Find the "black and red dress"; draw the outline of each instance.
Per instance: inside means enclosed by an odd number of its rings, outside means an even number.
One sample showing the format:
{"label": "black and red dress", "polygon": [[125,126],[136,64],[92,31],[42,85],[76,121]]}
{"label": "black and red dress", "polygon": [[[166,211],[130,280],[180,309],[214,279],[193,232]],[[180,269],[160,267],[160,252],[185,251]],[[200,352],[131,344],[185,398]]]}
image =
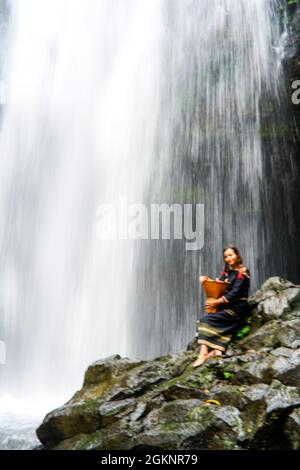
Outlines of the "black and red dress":
{"label": "black and red dress", "polygon": [[234,268],[230,268],[226,271],[222,271],[221,275],[218,279],[223,281],[227,279],[229,282],[229,287],[227,291],[222,297],[224,302],[217,306],[217,312],[204,315],[197,323],[197,329],[196,336],[199,344],[204,344],[211,348],[225,351],[232,338],[233,334],[242,322],[244,316],[249,313],[249,306],[247,301],[249,292],[250,282],[250,271],[244,265],[240,265]]}

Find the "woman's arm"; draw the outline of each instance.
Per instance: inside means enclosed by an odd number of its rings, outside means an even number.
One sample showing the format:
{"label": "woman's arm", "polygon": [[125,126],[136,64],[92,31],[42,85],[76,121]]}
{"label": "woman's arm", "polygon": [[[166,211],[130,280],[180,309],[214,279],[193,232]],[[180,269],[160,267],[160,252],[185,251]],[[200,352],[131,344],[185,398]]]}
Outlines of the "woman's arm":
{"label": "woman's arm", "polygon": [[210,298],[210,299],[206,301],[205,306],[207,308],[212,307],[216,307],[216,306],[224,303],[223,299],[222,298],[221,296],[220,298],[216,299],[214,299]]}
{"label": "woman's arm", "polygon": [[223,303],[228,303],[232,300],[236,298],[240,297],[244,289],[247,284],[249,285],[249,271],[247,270],[246,272],[242,274],[238,274],[235,279],[234,279],[228,292],[221,297]]}

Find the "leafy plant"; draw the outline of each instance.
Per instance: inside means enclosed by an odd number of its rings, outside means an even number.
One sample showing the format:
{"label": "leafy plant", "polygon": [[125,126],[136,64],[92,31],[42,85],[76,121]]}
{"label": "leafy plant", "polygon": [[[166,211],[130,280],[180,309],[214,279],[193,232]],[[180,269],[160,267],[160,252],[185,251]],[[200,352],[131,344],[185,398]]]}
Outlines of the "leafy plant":
{"label": "leafy plant", "polygon": [[233,373],[228,371],[224,371],[223,373],[224,377],[226,380],[230,380],[233,376]]}
{"label": "leafy plant", "polygon": [[236,332],[235,337],[240,340],[241,339],[248,335],[251,329],[251,325],[252,319],[251,315],[247,315],[245,319],[243,321],[240,329]]}
{"label": "leafy plant", "polygon": [[238,339],[242,339],[243,338],[249,334],[251,328],[250,325],[246,325],[238,331],[236,335]]}

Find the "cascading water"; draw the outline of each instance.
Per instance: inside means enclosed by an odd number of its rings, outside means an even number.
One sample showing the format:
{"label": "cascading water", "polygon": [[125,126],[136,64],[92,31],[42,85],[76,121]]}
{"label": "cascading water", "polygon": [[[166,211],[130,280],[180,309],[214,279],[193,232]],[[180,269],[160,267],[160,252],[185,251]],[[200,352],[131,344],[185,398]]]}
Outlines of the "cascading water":
{"label": "cascading water", "polygon": [[151,241],[140,244],[136,265],[137,273],[137,292],[134,311],[138,312],[132,330],[137,341],[135,355],[144,354],[146,344],[148,357],[184,348],[195,328],[195,319],[200,316],[199,300],[195,294],[198,288],[198,273],[216,277],[222,268],[222,248],[230,243],[238,246],[252,275],[252,292],[269,276],[278,275],[297,283],[297,264],[299,260],[299,235],[298,195],[295,190],[299,173],[293,149],[294,130],[291,116],[287,112],[289,97],[282,64],[286,35],[284,17],[284,2],[269,0],[202,0],[187,2],[167,2],[162,51],[163,69],[161,76],[161,93],[155,166],[150,176],[144,198],[147,202],[192,203],[203,202],[205,206],[204,245],[198,256],[195,251],[187,251],[182,240]]}
{"label": "cascading water", "polygon": [[[220,266],[223,244],[234,243],[239,246],[253,275],[253,287],[273,273],[296,280],[297,246],[294,236],[295,208],[293,204],[293,180],[296,174],[286,137],[277,133],[284,109],[284,79],[277,50],[282,45],[277,0],[127,0],[9,0],[10,10],[9,28],[6,34],[5,68],[6,101],[0,139],[0,226],[1,254],[0,317],[1,337],[6,344],[7,364],[1,367],[1,394],[39,405],[43,413],[68,398],[80,386],[84,370],[90,362],[114,353],[129,356],[151,357],[182,349],[193,336],[196,318],[199,314],[198,272],[214,275]],[[129,203],[205,203],[204,247],[199,251],[185,251],[185,240],[104,240],[97,237],[97,211],[101,203],[118,207],[121,199]],[[287,225],[278,224],[277,212],[287,214]]]}
{"label": "cascading water", "polygon": [[1,163],[1,337],[6,343],[7,363],[1,370],[1,392],[34,404],[44,411],[68,398],[81,384],[84,371],[90,362],[114,353],[126,355],[131,341],[127,321],[127,293],[132,288],[133,240],[100,240],[97,235],[97,212],[100,204],[116,204],[121,197],[138,202],[149,159],[152,155],[151,142],[156,123],[156,113],[160,25],[159,2],[123,2],[107,0],[71,1],[29,0],[12,3],[9,33],[9,48],[6,78],[6,106],[0,141]]}
{"label": "cascading water", "polygon": [[[10,383],[21,384],[27,387],[29,370],[35,388],[44,394],[46,383],[49,396],[78,377],[78,369],[84,369],[92,359],[117,351],[126,354],[128,337],[124,320],[127,294],[131,277],[132,252],[129,244],[98,240],[96,211],[100,204],[117,202],[119,196],[137,198],[143,182],[145,167],[141,162],[147,163],[156,104],[155,99],[158,25],[155,17],[158,2],[122,6],[120,2],[91,0],[84,7],[81,2],[28,1],[14,3],[7,88],[7,106],[1,141],[2,207],[2,273],[1,298],[9,360],[7,371]],[[68,378],[61,373],[68,369]],[[12,360],[15,367],[8,367]]]}

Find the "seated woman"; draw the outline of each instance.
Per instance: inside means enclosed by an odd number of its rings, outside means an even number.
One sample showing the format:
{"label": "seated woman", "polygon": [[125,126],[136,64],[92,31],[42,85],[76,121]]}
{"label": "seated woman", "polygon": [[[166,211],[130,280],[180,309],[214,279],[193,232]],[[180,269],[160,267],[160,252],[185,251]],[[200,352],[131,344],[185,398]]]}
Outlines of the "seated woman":
{"label": "seated woman", "polygon": [[[205,305],[207,307],[217,307],[217,312],[205,315],[199,321],[197,334],[198,342],[201,346],[198,358],[192,365],[196,367],[212,356],[221,356],[225,352],[234,332],[239,326],[242,319],[249,311],[249,306],[247,301],[250,283],[250,272],[243,264],[239,250],[234,246],[230,245],[223,249],[223,255],[225,264],[224,269],[219,280],[230,282],[227,292],[221,297],[217,299],[208,300]],[[200,283],[209,278],[206,276],[200,276]]]}

